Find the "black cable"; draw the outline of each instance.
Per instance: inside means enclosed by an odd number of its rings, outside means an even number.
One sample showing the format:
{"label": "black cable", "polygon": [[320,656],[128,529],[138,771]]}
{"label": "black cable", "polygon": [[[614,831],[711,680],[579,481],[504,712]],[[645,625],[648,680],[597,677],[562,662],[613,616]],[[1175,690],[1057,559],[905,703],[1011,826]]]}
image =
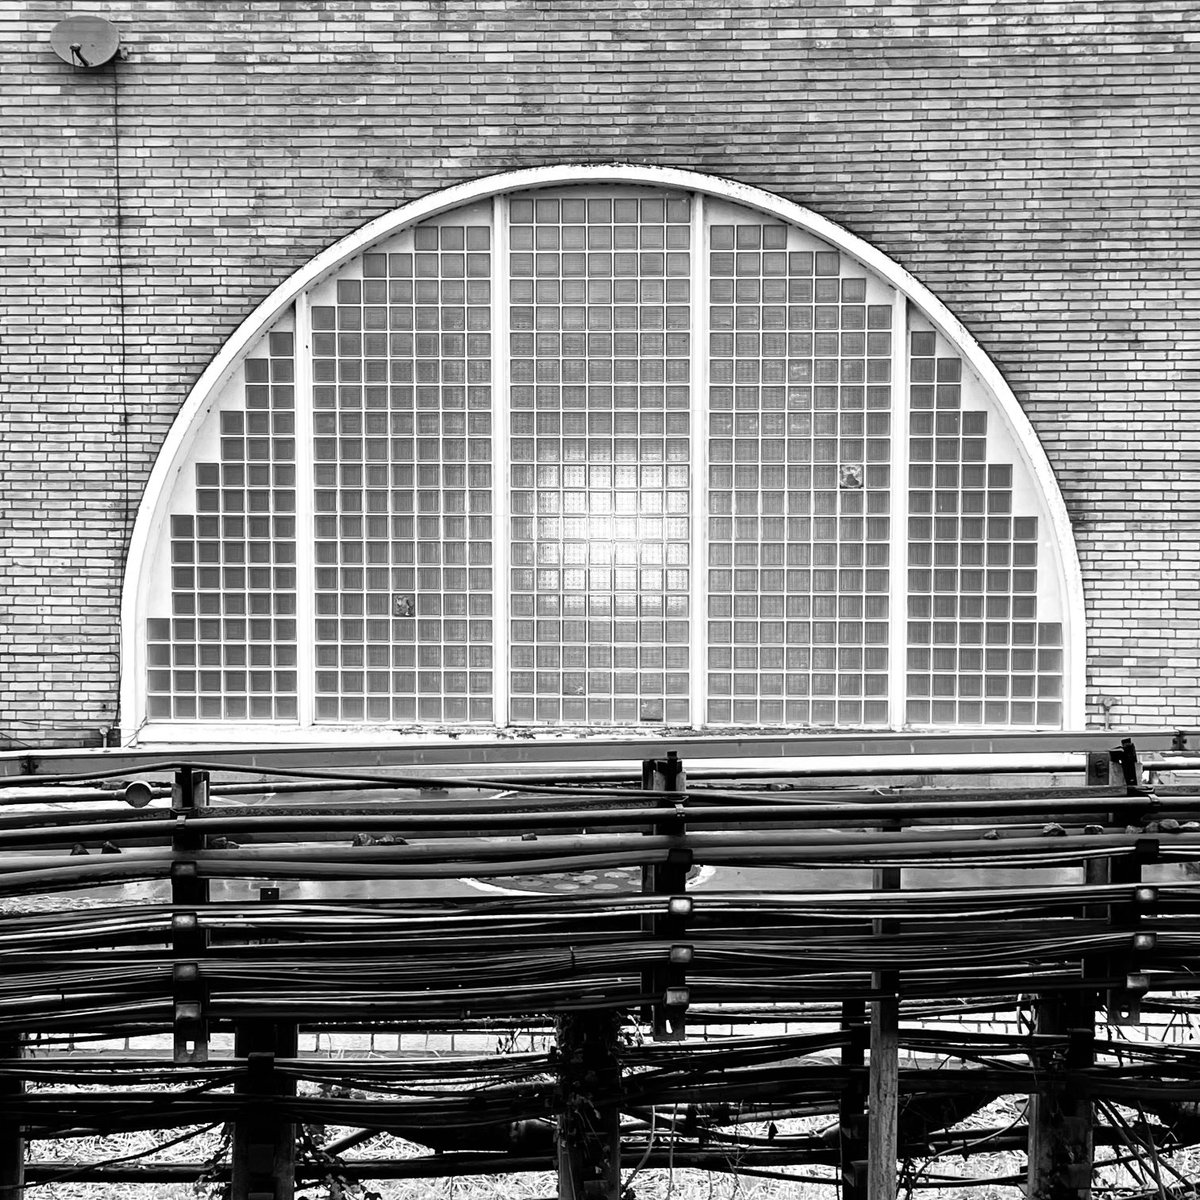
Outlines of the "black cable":
{"label": "black cable", "polygon": [[190,1131],[144,1150],[103,1160],[77,1164],[71,1168],[60,1173],[41,1180],[26,1182],[20,1186],[23,1191],[53,1183],[62,1182],[76,1177],[98,1167],[104,1167],[147,1158],[158,1152],[194,1139],[218,1127],[217,1122]]}
{"label": "black cable", "polygon": [[115,295],[117,305],[118,363],[118,392],[120,411],[125,496],[123,503],[123,554],[127,554],[132,518],[132,486],[130,428],[131,417],[127,381],[128,359],[127,298],[125,262],[122,154],[121,148],[118,55],[113,58],[111,68],[111,118],[114,197]]}

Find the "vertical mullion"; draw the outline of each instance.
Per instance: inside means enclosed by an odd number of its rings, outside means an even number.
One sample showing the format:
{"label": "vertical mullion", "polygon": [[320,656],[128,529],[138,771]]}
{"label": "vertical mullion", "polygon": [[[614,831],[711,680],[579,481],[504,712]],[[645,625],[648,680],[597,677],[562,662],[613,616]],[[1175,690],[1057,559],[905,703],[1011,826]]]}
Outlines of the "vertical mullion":
{"label": "vertical mullion", "polygon": [[689,696],[690,724],[696,728],[707,723],[707,541],[708,513],[707,500],[708,426],[708,277],[704,196],[693,192],[691,212],[691,327],[692,331],[690,408],[691,458],[691,535]]}
{"label": "vertical mullion", "polygon": [[301,728],[312,728],[315,716],[315,632],[314,495],[313,397],[311,292],[305,289],[297,297],[295,307],[295,373],[296,559],[297,575],[296,616],[297,646],[297,705],[298,723]]}
{"label": "vertical mullion", "polygon": [[889,724],[894,730],[906,724],[907,620],[909,442],[908,299],[898,290],[894,294],[892,331],[891,484],[890,545],[889,554]]}
{"label": "vertical mullion", "polygon": [[496,195],[492,205],[492,340],[491,352],[493,435],[493,538],[494,554],[493,583],[493,695],[495,724],[502,727],[509,724],[510,694],[509,659],[511,523],[511,460],[509,370],[509,312],[508,205],[506,196]]}

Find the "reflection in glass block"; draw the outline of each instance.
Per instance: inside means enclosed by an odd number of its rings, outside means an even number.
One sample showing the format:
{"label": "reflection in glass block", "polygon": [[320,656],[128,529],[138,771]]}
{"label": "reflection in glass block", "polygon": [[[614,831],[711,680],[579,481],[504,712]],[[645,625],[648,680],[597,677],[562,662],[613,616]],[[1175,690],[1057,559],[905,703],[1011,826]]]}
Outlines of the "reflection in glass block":
{"label": "reflection in glass block", "polygon": [[[538,562],[542,570],[512,572],[510,711],[514,722],[689,722],[687,663],[690,562],[690,434],[688,412],[690,365],[690,204],[685,196],[639,196],[618,191],[606,196],[517,196],[510,201],[510,268],[515,276],[532,269],[534,289],[512,288],[512,327],[538,330],[536,341],[513,338],[510,353],[513,462],[537,462],[536,483],[528,491],[519,472],[512,474],[511,512],[542,514],[535,529],[514,518],[510,551],[513,564]],[[680,671],[637,670],[639,647],[680,652]],[[588,614],[587,620],[524,620],[526,612]],[[567,660],[586,651],[590,666],[616,669],[575,670]],[[536,411],[536,442],[523,440]],[[587,246],[587,255],[547,252]],[[530,673],[519,666],[533,660],[543,669]],[[543,249],[528,263],[527,245]]]}

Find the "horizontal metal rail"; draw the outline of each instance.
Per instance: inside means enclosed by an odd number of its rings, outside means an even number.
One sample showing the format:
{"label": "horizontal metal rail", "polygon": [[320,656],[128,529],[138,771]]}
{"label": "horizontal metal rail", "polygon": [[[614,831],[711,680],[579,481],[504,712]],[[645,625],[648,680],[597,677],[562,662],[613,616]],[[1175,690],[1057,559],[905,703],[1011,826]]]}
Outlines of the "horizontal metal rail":
{"label": "horizontal metal rail", "polygon": [[1124,738],[1133,739],[1141,753],[1172,751],[1178,733],[1155,728],[1118,730],[867,733],[863,732],[775,734],[771,733],[670,735],[561,737],[461,736],[300,745],[219,743],[157,748],[151,745],[104,750],[52,749],[0,753],[0,777],[29,775],[86,776],[90,772],[131,772],[173,764],[182,760],[232,765],[266,772],[291,769],[403,771],[431,770],[437,773],[493,773],[496,767],[540,768],[554,775],[581,763],[635,771],[641,761],[676,751],[694,768],[713,758],[735,764],[755,757],[772,762],[826,757],[833,766],[851,767],[861,758],[892,757],[901,762],[914,756],[1028,755],[1036,768],[1036,759],[1053,762],[1055,755],[1106,750]]}

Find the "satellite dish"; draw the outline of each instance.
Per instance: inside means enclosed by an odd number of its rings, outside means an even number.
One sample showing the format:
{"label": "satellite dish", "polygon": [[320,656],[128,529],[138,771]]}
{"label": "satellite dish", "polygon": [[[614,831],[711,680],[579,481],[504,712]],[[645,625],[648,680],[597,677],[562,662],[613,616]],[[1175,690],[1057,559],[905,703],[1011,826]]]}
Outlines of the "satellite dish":
{"label": "satellite dish", "polygon": [[52,48],[58,57],[74,67],[85,69],[96,69],[108,63],[117,55],[120,43],[118,29],[112,22],[97,16],[76,15],[65,19],[57,24],[52,31],[50,39]]}

